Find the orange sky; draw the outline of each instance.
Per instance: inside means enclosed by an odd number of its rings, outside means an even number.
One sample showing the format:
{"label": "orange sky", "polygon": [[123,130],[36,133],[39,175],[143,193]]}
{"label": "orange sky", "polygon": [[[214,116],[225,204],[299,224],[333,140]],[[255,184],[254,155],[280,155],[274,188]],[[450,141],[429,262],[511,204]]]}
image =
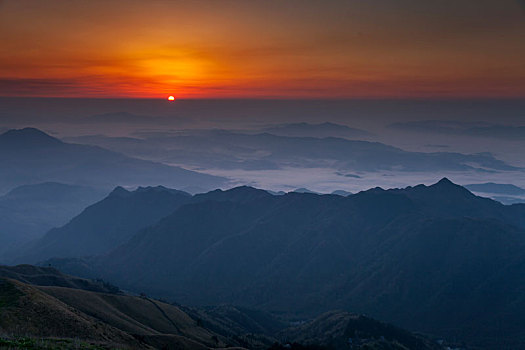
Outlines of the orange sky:
{"label": "orange sky", "polygon": [[98,1],[54,1],[0,0],[0,96],[142,97],[164,97],[171,94],[180,98],[273,97],[525,97],[525,4],[515,0],[452,0],[432,1],[400,0],[309,1],[305,0],[137,1],[124,0]]}

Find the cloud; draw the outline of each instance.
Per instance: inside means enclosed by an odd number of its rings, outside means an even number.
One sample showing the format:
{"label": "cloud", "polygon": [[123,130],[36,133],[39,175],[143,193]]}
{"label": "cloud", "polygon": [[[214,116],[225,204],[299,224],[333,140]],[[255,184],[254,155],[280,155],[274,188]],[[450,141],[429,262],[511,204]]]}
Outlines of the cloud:
{"label": "cloud", "polygon": [[75,79],[35,79],[13,78],[0,78],[0,95],[5,96],[18,96],[37,93],[38,92],[44,95],[52,95],[57,93],[62,93],[70,89],[78,89],[79,85],[79,81]]}

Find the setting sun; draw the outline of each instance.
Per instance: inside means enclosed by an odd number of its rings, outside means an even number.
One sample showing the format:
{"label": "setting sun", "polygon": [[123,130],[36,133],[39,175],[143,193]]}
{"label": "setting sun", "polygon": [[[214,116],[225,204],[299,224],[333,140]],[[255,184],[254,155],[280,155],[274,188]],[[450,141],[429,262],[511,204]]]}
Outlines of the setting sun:
{"label": "setting sun", "polygon": [[168,99],[170,101],[174,101],[175,100],[174,96],[169,96]]}

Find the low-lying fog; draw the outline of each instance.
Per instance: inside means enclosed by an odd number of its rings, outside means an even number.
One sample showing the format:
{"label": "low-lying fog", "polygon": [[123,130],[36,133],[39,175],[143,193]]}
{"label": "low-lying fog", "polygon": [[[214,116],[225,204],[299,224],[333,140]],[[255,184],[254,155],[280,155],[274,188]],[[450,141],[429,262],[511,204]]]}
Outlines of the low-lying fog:
{"label": "low-lying fog", "polygon": [[[24,99],[2,98],[0,106],[0,132],[13,128],[35,127],[66,142],[95,145],[131,156],[229,178],[231,186],[246,184],[276,191],[289,191],[299,188],[325,193],[340,190],[355,192],[372,187],[403,187],[419,183],[431,184],[446,175],[458,184],[487,183],[511,184],[525,188],[525,158],[522,153],[525,148],[525,100],[426,101],[422,100],[308,100],[184,100],[172,102],[160,100]],[[507,200],[525,200],[521,193],[505,193]],[[499,196],[487,189],[486,195]]]}

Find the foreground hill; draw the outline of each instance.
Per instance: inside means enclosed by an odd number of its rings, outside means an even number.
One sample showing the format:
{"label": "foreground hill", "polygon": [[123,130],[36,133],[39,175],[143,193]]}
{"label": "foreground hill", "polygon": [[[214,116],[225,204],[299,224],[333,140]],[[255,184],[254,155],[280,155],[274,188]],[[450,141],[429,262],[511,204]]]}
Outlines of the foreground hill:
{"label": "foreground hill", "polygon": [[[0,330],[3,335],[52,338],[54,337],[76,339],[93,343],[108,348],[145,349],[205,349],[226,347],[229,340],[198,325],[197,322],[177,307],[144,297],[137,297],[112,293],[91,291],[74,285],[66,287],[52,285],[49,272],[61,278],[58,284],[64,280],[77,281],[82,279],[60,274],[58,271],[44,270],[29,266],[3,267],[0,272],[10,271],[19,274],[21,270],[32,270],[36,283],[23,283],[16,279],[0,277]],[[80,287],[91,287],[89,283],[97,283],[86,280],[86,285]]]}
{"label": "foreground hill", "polygon": [[0,320],[0,328],[3,334],[11,334],[17,336],[51,337],[72,338],[78,338],[83,340],[94,341],[114,347],[125,346],[131,348],[139,348],[139,342],[130,335],[102,323],[91,317],[72,308],[68,305],[42,291],[37,288],[14,280],[0,279],[0,309],[2,316]]}
{"label": "foreground hill", "polygon": [[37,129],[31,128],[16,130],[10,130],[0,135],[0,161],[3,170],[0,176],[0,193],[19,185],[50,181],[73,184],[80,184],[106,188],[120,185],[161,184],[179,188],[190,186],[197,186],[207,188],[217,187],[224,183],[225,179],[162,164],[130,157],[98,147],[65,143]]}
{"label": "foreground hill", "polygon": [[329,349],[377,349],[403,350],[444,349],[437,342],[431,341],[424,337],[416,335],[404,330],[385,323],[380,322],[362,315],[358,315],[340,311],[333,311],[322,315],[311,321],[301,325],[284,330],[280,335],[285,338],[291,343],[301,344],[307,346],[323,346]]}
{"label": "foreground hill", "polygon": [[48,182],[39,184],[20,186],[0,197],[0,256],[8,249],[12,249],[16,246],[37,238],[43,235],[52,228],[63,225],[89,205],[103,198],[106,192],[89,187]]}
{"label": "foreground hill", "polygon": [[[7,346],[25,349],[45,348],[62,349],[74,348],[99,349],[159,349],[200,350],[224,348],[237,349],[267,349],[271,346],[283,346],[290,338],[305,344],[327,345],[326,335],[339,333],[340,323],[334,321],[338,313],[326,320],[326,315],[306,325],[322,323],[324,332],[316,334],[309,326],[286,329],[287,324],[266,313],[225,305],[198,309],[171,305],[145,296],[138,297],[107,290],[99,282],[62,274],[54,269],[23,265],[10,267],[0,265],[0,347]],[[352,315],[352,327],[358,330],[357,336],[375,337],[391,349],[397,349],[396,344],[411,342],[419,346],[413,349],[428,350],[441,349],[429,340],[373,320]],[[338,319],[347,317],[345,313]]]}
{"label": "foreground hill", "polygon": [[[140,291],[190,305],[235,304],[282,314],[309,317],[334,309],[352,310],[411,329],[459,339],[489,348],[512,349],[525,348],[521,322],[525,322],[525,301],[521,294],[525,273],[525,205],[506,206],[492,200],[475,196],[464,188],[444,179],[434,185],[388,190],[377,188],[346,197],[300,193],[272,196],[265,191],[244,187],[196,196],[153,225],[139,231],[127,242],[105,255],[87,260],[91,272],[130,290]],[[67,266],[74,270],[75,264],[69,261]]]}

